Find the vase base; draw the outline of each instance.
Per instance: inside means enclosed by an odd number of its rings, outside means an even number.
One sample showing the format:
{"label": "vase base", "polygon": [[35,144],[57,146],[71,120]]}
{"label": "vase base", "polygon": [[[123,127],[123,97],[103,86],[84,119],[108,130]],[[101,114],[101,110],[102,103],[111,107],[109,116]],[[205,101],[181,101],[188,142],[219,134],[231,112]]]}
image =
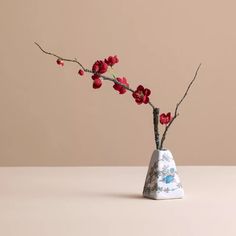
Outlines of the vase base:
{"label": "vase base", "polygon": [[155,200],[173,199],[180,199],[184,198],[184,193],[183,189],[178,189],[173,192],[169,193],[159,193],[155,192],[145,193],[144,191],[143,196],[143,197]]}

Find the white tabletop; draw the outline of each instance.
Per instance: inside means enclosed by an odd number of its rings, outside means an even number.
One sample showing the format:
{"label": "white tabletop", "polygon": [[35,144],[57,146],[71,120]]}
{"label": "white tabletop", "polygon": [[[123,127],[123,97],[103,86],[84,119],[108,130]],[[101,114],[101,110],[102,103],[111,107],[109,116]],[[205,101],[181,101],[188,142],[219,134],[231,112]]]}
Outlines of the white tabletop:
{"label": "white tabletop", "polygon": [[184,199],[172,200],[152,200],[143,198],[142,193],[147,167],[0,167],[0,236],[7,236],[101,236],[124,236],[128,235],[142,236],[146,235],[181,236],[187,236],[236,235],[236,167],[177,167],[186,195]]}

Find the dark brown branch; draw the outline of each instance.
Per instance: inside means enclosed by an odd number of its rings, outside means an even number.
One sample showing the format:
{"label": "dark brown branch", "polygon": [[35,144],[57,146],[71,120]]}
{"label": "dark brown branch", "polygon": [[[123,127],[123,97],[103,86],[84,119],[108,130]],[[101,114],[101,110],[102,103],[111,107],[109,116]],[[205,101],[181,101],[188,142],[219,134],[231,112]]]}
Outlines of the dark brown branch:
{"label": "dark brown branch", "polygon": [[163,147],[163,144],[165,140],[167,132],[169,128],[174,121],[177,117],[179,115],[178,113],[178,109],[181,104],[187,95],[189,90],[197,77],[198,72],[201,66],[201,65],[200,63],[197,69],[193,78],[189,84],[186,90],[186,91],[181,99],[177,104],[176,106],[174,115],[172,119],[169,124],[165,127],[164,133],[163,133],[160,145],[160,149],[164,148]]}
{"label": "dark brown branch", "polygon": [[[57,55],[56,54],[45,51],[39,44],[35,42],[35,43],[39,48],[42,52],[48,55],[50,55],[62,60],[65,61],[76,63],[82,68],[85,72],[94,74],[95,73],[91,70],[87,69],[76,59],[67,59]],[[96,74],[98,75],[105,80],[107,80],[115,83],[120,85],[126,89],[133,93],[135,91],[132,88],[128,87],[125,85],[116,80],[115,78],[111,78],[100,74]],[[155,107],[149,100],[148,104],[154,109],[155,109]]]}
{"label": "dark brown branch", "polygon": [[159,141],[160,143],[159,136],[159,131],[158,127],[159,119],[159,108],[154,108],[153,111],[153,117],[154,133],[155,139],[156,149],[159,149]]}

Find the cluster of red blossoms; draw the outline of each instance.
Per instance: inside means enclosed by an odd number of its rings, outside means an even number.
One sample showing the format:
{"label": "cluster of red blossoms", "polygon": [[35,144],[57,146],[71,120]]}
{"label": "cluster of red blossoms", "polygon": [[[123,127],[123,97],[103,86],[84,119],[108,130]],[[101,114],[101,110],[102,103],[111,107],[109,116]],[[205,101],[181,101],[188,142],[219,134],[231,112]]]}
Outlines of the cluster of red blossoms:
{"label": "cluster of red blossoms", "polygon": [[119,62],[119,58],[118,60],[117,56],[109,56],[109,57],[103,60],[97,60],[94,64],[93,63],[92,70],[94,74],[92,77],[93,81],[94,80],[93,84],[93,88],[96,89],[100,88],[102,85],[102,81],[99,75],[99,74],[103,74],[107,72],[109,66],[111,67],[115,64]]}
{"label": "cluster of red blossoms", "polygon": [[[92,68],[92,72],[94,73],[91,77],[93,81],[93,88],[96,89],[101,88],[102,84],[101,74],[103,74],[107,72],[109,66],[111,67],[120,61],[116,55],[114,56],[110,56],[107,58],[103,60],[98,60],[93,64]],[[136,90],[132,94],[137,104],[143,104],[141,103],[147,104],[149,101],[149,97],[151,93],[150,89],[145,88],[141,85],[139,85]],[[119,92],[119,94],[124,94],[129,86],[129,85],[126,77],[120,78],[119,77],[115,80],[120,83],[118,83],[114,82],[113,88]],[[64,66],[64,61],[59,58],[57,60],[57,64],[61,66]],[[84,75],[84,72],[81,68],[78,72],[78,74],[82,76]]]}
{"label": "cluster of red blossoms", "polygon": [[[93,84],[93,88],[97,89],[101,87],[102,83],[102,82],[99,75],[97,74],[102,74],[106,72],[109,66],[111,67],[115,64],[119,62],[119,59],[115,56],[109,56],[108,58],[103,61],[101,60],[97,60],[94,64],[91,70],[95,73],[92,77],[93,81],[94,80]],[[134,92],[133,91],[133,96],[137,104],[143,104],[141,103],[147,104],[149,101],[149,96],[151,93],[150,89],[145,88],[141,85],[140,84]],[[120,93],[118,94],[124,94],[129,86],[129,85],[126,78],[125,77],[121,78],[116,78],[116,80],[120,83],[115,83],[112,87]]]}
{"label": "cluster of red blossoms", "polygon": [[[98,60],[93,64],[92,69],[93,74],[91,78],[92,78],[93,82],[93,88],[96,89],[101,88],[102,84],[101,74],[103,74],[107,72],[108,68],[113,66],[120,61],[119,60],[116,56],[109,56],[109,57],[103,60]],[[149,97],[151,93],[151,89],[145,88],[141,85],[140,85],[135,89],[137,90],[133,91],[132,95],[138,105],[142,104],[146,104],[149,103]],[[118,83],[114,82],[113,88],[121,94],[124,94],[129,87],[128,81],[125,77],[121,78],[117,77],[116,80]],[[172,117],[170,112],[166,114],[164,113],[163,112],[160,116],[160,122],[162,125],[166,125],[171,121]],[[64,62],[62,59],[58,58],[56,62],[59,66],[64,66]],[[84,75],[84,72],[81,68],[78,72],[78,74],[82,76]]]}

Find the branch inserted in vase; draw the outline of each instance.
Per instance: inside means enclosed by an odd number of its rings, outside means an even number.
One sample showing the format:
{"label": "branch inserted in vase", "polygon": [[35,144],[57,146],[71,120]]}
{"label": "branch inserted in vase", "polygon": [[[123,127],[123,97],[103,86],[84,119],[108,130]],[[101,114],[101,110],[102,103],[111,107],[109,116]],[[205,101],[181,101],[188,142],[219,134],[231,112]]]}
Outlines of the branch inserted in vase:
{"label": "branch inserted in vase", "polygon": [[[186,97],[197,76],[198,72],[200,68],[201,64],[200,63],[198,67],[193,78],[189,84],[183,96],[177,104],[174,113],[173,118],[170,112],[166,113],[168,114],[162,113],[160,116],[160,109],[152,104],[149,97],[151,93],[150,89],[146,88],[145,89],[143,85],[139,85],[136,90],[132,89],[129,85],[125,77],[121,78],[114,76],[116,75],[112,74],[112,78],[104,75],[107,71],[109,67],[112,68],[115,64],[119,62],[118,56],[110,56],[104,60],[97,60],[92,67],[92,69],[88,69],[83,66],[77,59],[70,59],[64,58],[53,53],[47,51],[42,48],[39,44],[35,42],[35,43],[44,54],[50,55],[57,58],[57,64],[64,67],[64,62],[69,62],[78,64],[80,68],[78,74],[82,76],[86,73],[92,74],[93,86],[94,89],[99,89],[102,85],[102,80],[106,80],[114,82],[113,88],[119,92],[120,94],[124,94],[127,90],[131,92],[134,99],[137,104],[146,104],[150,105],[153,110],[153,117],[154,133],[156,149],[158,150],[162,150],[167,133],[170,127],[173,123],[179,114],[178,111],[179,107]],[[160,139],[159,127],[159,123],[166,126],[165,128],[161,138]]]}

